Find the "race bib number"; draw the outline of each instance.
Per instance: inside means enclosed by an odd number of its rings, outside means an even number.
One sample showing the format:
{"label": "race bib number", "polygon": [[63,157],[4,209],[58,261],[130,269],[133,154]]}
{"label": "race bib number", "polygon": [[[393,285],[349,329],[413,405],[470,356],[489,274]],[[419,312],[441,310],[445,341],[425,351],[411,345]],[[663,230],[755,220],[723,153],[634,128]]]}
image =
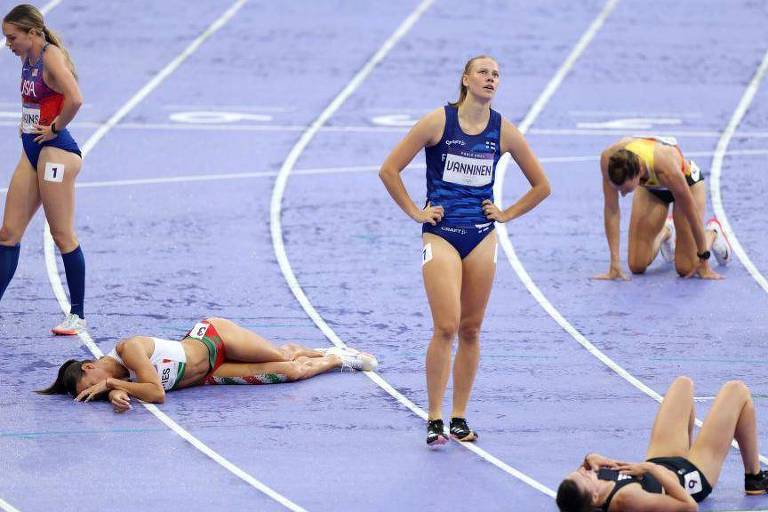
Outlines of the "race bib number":
{"label": "race bib number", "polygon": [[201,323],[197,323],[188,336],[197,339],[202,339],[205,335],[207,331],[210,324],[199,322]]}
{"label": "race bib number", "polygon": [[173,388],[178,377],[179,363],[176,361],[168,360],[164,360],[154,365],[154,366],[157,373],[160,378],[163,389],[167,391]]}
{"label": "race bib number", "polygon": [[493,178],[493,166],[494,162],[493,153],[488,153],[486,158],[483,153],[476,157],[469,157],[457,154],[447,153],[446,155],[443,174],[443,181],[467,186],[480,187],[490,184]]}
{"label": "race bib number", "polygon": [[702,482],[701,481],[701,477],[698,471],[694,471],[684,475],[684,485],[688,494],[691,495],[695,494],[703,490]]}
{"label": "race bib number", "polygon": [[50,162],[46,162],[44,174],[44,180],[52,182],[62,182],[64,177],[65,165],[57,163]]}
{"label": "race bib number", "polygon": [[22,133],[35,133],[35,126],[39,124],[40,118],[40,110],[39,106],[31,106],[24,105],[22,108]]}
{"label": "race bib number", "polygon": [[432,257],[432,250],[431,243],[428,243],[423,247],[422,252],[422,266],[431,261]]}
{"label": "race bib number", "polygon": [[693,161],[689,161],[690,169],[690,174],[693,181],[695,182],[699,181],[699,180],[701,176],[701,171],[698,165]]}

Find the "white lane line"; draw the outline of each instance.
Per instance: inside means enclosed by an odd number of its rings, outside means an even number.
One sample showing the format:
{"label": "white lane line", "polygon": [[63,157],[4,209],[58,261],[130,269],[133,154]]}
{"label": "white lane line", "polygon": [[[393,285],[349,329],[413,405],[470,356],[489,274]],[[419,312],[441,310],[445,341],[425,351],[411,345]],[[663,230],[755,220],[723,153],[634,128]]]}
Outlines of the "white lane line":
{"label": "white lane line", "polygon": [[[82,147],[82,153],[84,158],[107,133],[114,126],[132,109],[176,69],[209,38],[235,16],[247,0],[237,0],[177,57],[167,65],[131,98],[98,130],[90,137]],[[296,512],[306,512],[304,508],[296,504],[253,477],[210,448],[161,411],[154,405],[140,402],[143,406],[169,428],[202,453],[251,486],[286,508]],[[46,265],[49,280],[62,310],[65,314],[69,312],[70,305],[58,272],[55,248],[48,223],[46,221],[44,233],[44,249]],[[93,341],[88,332],[84,330],[78,336],[95,357],[100,357],[104,354]]]}
{"label": "white lane line", "polygon": [[[144,130],[169,131],[173,130],[188,131],[236,132],[240,131],[251,132],[302,132],[310,128],[305,125],[249,124],[245,123],[219,124],[148,123],[124,122],[113,127],[114,130]],[[589,137],[625,135],[627,130],[623,129],[535,128],[531,128],[527,133],[531,135],[564,136],[580,136]],[[320,127],[319,131],[325,133],[406,133],[411,127],[393,126],[337,125]],[[673,136],[679,138],[719,138],[723,134],[719,131],[667,130],[655,129],[657,130],[632,130],[633,135],[646,136]],[[733,133],[735,137],[759,139],[768,138],[768,132],[760,131],[742,131]],[[67,126],[74,128],[98,128],[103,127],[105,123],[86,121],[76,121]],[[0,120],[0,127],[18,127],[18,121]],[[0,118],[17,116],[16,112],[0,112]]]}
{"label": "white lane line", "polygon": [[20,510],[16,508],[1,498],[0,499],[0,509],[1,509],[6,512],[20,512]]}
{"label": "white lane line", "polygon": [[[662,396],[630,373],[596,347],[570,323],[546,297],[534,282],[516,254],[505,224],[497,223],[498,238],[510,264],[524,285],[545,311],[567,332],[592,355],[628,382],[658,402],[662,401]],[[521,122],[518,128],[523,134],[527,132],[583,51],[603,24],[606,18],[615,7],[619,0],[609,0],[603,10],[577,44],[561,67]],[[507,165],[503,165],[497,172],[494,193],[496,204],[502,209],[503,183],[506,172]],[[764,463],[768,463],[768,458],[760,454],[760,460]],[[694,423],[701,428],[703,422],[697,418]],[[739,447],[735,440],[731,444],[737,449]]]}
{"label": "white lane line", "polygon": [[[279,171],[255,171],[251,172],[187,175],[166,177],[123,180],[88,181],[75,183],[75,187],[79,189],[94,188],[105,188],[162,184],[233,180],[276,177]],[[380,165],[327,167],[299,169],[292,171],[291,176],[300,176],[338,174],[368,173],[380,170]],[[567,163],[599,161],[599,156],[593,155],[553,157],[543,157],[538,160],[543,163]],[[768,149],[761,150],[736,150],[728,152],[729,156],[763,156],[768,155]],[[687,157],[705,157],[715,155],[714,151],[693,151],[684,153]],[[422,163],[408,165],[407,170],[423,170],[426,166]],[[0,194],[6,193],[8,188],[0,188]]]}
{"label": "white lane line", "polygon": [[[44,6],[40,9],[41,13],[45,15],[46,14],[63,1],[64,0],[53,0]],[[12,505],[0,498],[0,509],[6,512],[21,512],[16,508],[12,506]],[[6,45],[7,40],[4,36],[0,41],[0,48],[7,48]],[[18,125],[18,121],[13,123],[14,126]],[[18,102],[13,104],[18,107]],[[8,189],[4,189],[0,192],[4,192]]]}
{"label": "white lane line", "polygon": [[[281,217],[282,201],[285,191],[288,177],[301,154],[320,129],[355,91],[402,37],[407,33],[435,0],[423,0],[358,72],[302,135],[289,153],[280,170],[273,189],[270,213],[272,239],[276,257],[287,284],[304,310],[323,333],[334,345],[342,347],[347,346],[326,322],[313,306],[301,287],[292,269],[288,259],[283,238]],[[458,443],[492,464],[548,496],[555,497],[555,492],[527,475],[503,462],[481,449],[468,443]],[[395,389],[376,373],[366,372],[367,376],[404,406],[422,419],[427,420],[427,413]]]}
{"label": "white lane line", "polygon": [[722,166],[728,146],[736,130],[746,113],[756,94],[760,84],[768,70],[768,50],[764,56],[762,61],[749,84],[720,139],[718,142],[712,164],[710,182],[710,192],[713,209],[727,236],[736,255],[758,284],[768,293],[768,282],[751,260],[737,238],[730,224],[723,205],[721,190],[721,184]]}

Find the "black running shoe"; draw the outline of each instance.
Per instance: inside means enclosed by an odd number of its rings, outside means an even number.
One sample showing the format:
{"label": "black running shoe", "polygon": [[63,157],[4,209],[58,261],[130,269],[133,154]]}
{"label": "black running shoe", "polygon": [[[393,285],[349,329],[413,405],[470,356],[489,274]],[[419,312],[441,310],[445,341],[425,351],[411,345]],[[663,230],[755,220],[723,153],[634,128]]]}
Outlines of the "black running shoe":
{"label": "black running shoe", "polygon": [[449,440],[444,431],[444,424],[442,418],[437,420],[429,420],[427,426],[427,437],[426,442],[428,447],[438,447],[446,444]]}
{"label": "black running shoe", "polygon": [[749,495],[760,495],[768,493],[768,471],[762,470],[756,474],[745,474],[745,492]]}
{"label": "black running shoe", "polygon": [[475,442],[479,437],[477,433],[471,430],[468,426],[465,418],[455,417],[451,419],[450,428],[451,437],[463,442]]}

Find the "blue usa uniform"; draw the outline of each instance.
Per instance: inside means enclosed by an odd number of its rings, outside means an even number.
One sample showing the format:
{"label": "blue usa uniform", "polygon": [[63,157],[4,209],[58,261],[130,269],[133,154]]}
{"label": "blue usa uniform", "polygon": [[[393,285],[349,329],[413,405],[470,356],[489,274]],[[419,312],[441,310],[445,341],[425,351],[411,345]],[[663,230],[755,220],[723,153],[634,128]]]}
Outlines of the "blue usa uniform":
{"label": "blue usa uniform", "polygon": [[478,135],[469,135],[463,132],[459,124],[457,108],[446,104],[444,108],[446,121],[443,135],[438,144],[425,148],[427,188],[427,201],[433,206],[443,206],[444,218],[435,226],[425,222],[421,231],[437,235],[451,243],[463,260],[494,228],[494,223],[484,216],[482,202],[487,199],[493,201],[493,190],[496,166],[501,155],[500,146],[501,114],[491,109],[487,127]]}

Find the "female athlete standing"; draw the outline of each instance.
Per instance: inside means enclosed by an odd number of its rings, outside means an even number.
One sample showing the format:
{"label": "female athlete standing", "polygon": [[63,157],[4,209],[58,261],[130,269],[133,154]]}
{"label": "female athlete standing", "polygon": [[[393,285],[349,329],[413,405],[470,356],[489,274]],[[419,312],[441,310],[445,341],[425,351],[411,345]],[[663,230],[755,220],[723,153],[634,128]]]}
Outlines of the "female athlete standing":
{"label": "female athlete standing", "polygon": [[23,65],[21,86],[22,102],[22,120],[20,128],[23,150],[8,189],[0,237],[0,298],[14,275],[19,257],[21,237],[41,203],[54,240],[62,255],[72,305],[70,313],[65,321],[53,329],[55,334],[70,335],[76,334],[85,326],[84,313],[85,261],[74,230],[74,183],[82,164],[80,150],[66,128],[75,116],[83,101],[76,79],[73,63],[57,36],[45,26],[41,12],[32,5],[17,5],[3,18],[3,32],[10,50],[20,57]]}
{"label": "female athlete standing", "polygon": [[[409,217],[422,224],[423,242],[423,277],[433,318],[434,329],[426,357],[426,367],[429,407],[427,444],[433,446],[447,443],[442,418],[442,403],[450,372],[452,342],[458,333],[459,343],[453,369],[454,388],[450,429],[452,436],[461,441],[474,441],[478,435],[468,427],[464,416],[479,361],[479,333],[495,274],[496,246],[494,221],[508,222],[528,212],[550,194],[550,187],[543,170],[521,133],[490,106],[500,78],[498,63],[489,56],[477,56],[468,61],[461,75],[459,101],[433,111],[420,120],[390,154],[381,167],[380,176],[391,196]],[[531,190],[506,210],[501,210],[493,203],[493,189],[497,161],[504,152],[510,152],[531,185]],[[423,148],[427,164],[427,203],[422,210],[410,199],[399,174]]]}

